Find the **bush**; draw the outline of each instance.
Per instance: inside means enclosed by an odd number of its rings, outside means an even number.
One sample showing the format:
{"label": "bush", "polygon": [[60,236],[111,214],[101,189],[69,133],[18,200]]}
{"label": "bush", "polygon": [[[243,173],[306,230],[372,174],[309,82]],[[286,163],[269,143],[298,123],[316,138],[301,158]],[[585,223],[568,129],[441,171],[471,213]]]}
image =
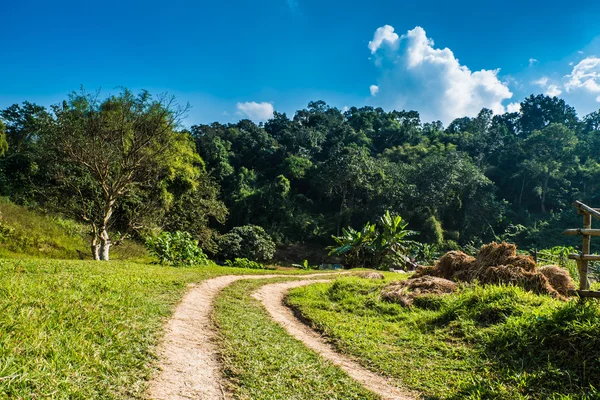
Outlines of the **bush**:
{"label": "bush", "polygon": [[262,262],[271,260],[275,252],[276,248],[275,244],[272,239],[265,231],[262,227],[253,225],[246,225],[233,228],[229,233],[221,236],[216,240],[219,247],[219,257],[224,260],[228,259],[245,258]]}
{"label": "bush", "polygon": [[435,216],[431,215],[424,223],[421,230],[421,240],[427,243],[439,246],[443,243],[444,239],[444,233],[440,222],[436,218]]}
{"label": "bush", "polygon": [[235,260],[234,261],[228,260],[226,260],[225,265],[229,267],[241,268],[258,269],[265,269],[264,265],[258,262],[253,261],[246,258],[235,258]]}
{"label": "bush", "polygon": [[176,231],[175,233],[163,232],[159,235],[146,240],[146,246],[149,252],[158,259],[161,264],[168,264],[176,266],[187,265],[205,265],[209,262],[206,256],[193,239],[190,233],[186,232]]}

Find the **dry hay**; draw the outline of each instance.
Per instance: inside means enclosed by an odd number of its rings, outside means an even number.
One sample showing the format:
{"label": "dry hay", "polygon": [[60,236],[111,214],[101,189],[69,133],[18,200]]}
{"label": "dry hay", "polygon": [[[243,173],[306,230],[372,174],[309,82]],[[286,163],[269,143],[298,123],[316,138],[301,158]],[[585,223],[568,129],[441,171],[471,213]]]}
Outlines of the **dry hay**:
{"label": "dry hay", "polygon": [[518,286],[538,294],[547,294],[557,298],[562,298],[558,291],[554,289],[546,277],[541,273],[537,271],[531,272],[525,271],[518,267],[501,265],[500,266],[488,268],[480,278],[480,282],[484,284],[508,284]]}
{"label": "dry hay", "polygon": [[460,251],[450,251],[440,258],[434,267],[419,267],[414,277],[427,276],[434,276],[447,279],[453,279],[456,274],[460,272],[473,270],[475,258]]}
{"label": "dry hay", "polygon": [[549,294],[558,298],[566,296],[570,281],[566,281],[564,275],[553,274],[552,277],[537,270],[535,262],[531,256],[517,255],[515,244],[493,242],[482,247],[475,258],[460,251],[450,251],[440,258],[434,267],[419,267],[413,277],[422,277],[429,276],[443,278],[457,282],[467,282],[478,281],[484,284],[511,284],[519,286],[539,294]]}
{"label": "dry hay", "polygon": [[398,303],[406,307],[412,305],[414,299],[421,296],[433,294],[438,295],[442,295],[451,293],[457,290],[457,284],[449,280],[443,278],[430,276],[419,277],[392,283],[385,287],[381,293],[382,299],[392,302]]}
{"label": "dry hay", "polygon": [[385,277],[382,273],[378,272],[368,271],[362,271],[354,274],[355,276],[366,279],[371,279],[375,280],[380,279],[385,279]]}
{"label": "dry hay", "polygon": [[491,267],[511,264],[507,261],[516,256],[516,246],[505,242],[499,243],[493,242],[481,247],[477,255],[476,260],[478,266],[485,267]]}
{"label": "dry hay", "polygon": [[567,296],[569,290],[574,290],[575,286],[567,270],[556,265],[547,265],[539,268],[538,271],[545,276],[548,280],[550,284],[557,292],[563,296]]}
{"label": "dry hay", "polygon": [[511,265],[522,269],[529,272],[534,272],[536,269],[536,264],[533,258],[528,255],[526,256],[520,255],[516,256],[512,256],[507,258],[505,265]]}

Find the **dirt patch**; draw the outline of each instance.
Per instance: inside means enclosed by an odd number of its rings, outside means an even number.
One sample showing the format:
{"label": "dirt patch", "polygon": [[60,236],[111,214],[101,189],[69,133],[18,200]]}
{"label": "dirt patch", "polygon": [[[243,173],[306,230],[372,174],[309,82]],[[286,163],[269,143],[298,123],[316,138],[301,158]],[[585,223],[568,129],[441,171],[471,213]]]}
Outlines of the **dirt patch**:
{"label": "dirt patch", "polygon": [[158,400],[221,399],[229,398],[222,388],[222,378],[220,369],[218,347],[216,343],[216,332],[211,317],[213,301],[220,291],[237,280],[248,279],[261,279],[281,277],[297,278],[320,277],[327,274],[313,274],[300,276],[278,275],[236,275],[222,276],[207,280],[192,286],[183,298],[165,328],[164,337],[158,349],[159,363],[159,372],[149,384],[147,393],[149,398]]}
{"label": "dirt patch", "polygon": [[285,294],[292,288],[307,285],[319,281],[295,281],[265,285],[252,296],[261,301],[273,319],[284,327],[288,333],[300,341],[306,346],[346,372],[351,377],[385,400],[411,400],[417,398],[394,386],[385,378],[366,369],[348,357],[339,353],[318,334],[296,318],[293,313],[284,303]]}
{"label": "dirt patch", "polygon": [[456,283],[452,281],[443,278],[431,276],[420,277],[392,283],[384,288],[381,293],[382,299],[400,304],[406,307],[412,305],[415,298],[427,295],[442,295],[451,293],[456,291],[458,287]]}

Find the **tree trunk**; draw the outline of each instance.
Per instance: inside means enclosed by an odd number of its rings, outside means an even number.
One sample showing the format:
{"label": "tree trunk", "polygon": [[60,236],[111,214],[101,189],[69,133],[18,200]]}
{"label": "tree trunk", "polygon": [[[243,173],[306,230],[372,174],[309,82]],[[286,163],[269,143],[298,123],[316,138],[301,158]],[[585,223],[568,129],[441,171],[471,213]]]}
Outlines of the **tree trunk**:
{"label": "tree trunk", "polygon": [[541,209],[542,213],[546,213],[545,201],[548,188],[549,178],[550,177],[548,173],[545,177],[543,186],[542,190],[541,205]]}
{"label": "tree trunk", "polygon": [[522,199],[524,190],[525,182],[525,176],[523,176],[523,178],[520,192],[518,206],[520,211],[522,207]]}
{"label": "tree trunk", "polygon": [[100,252],[99,254],[100,247],[98,243],[98,241],[97,236],[94,235],[91,241],[90,247],[91,249],[92,256],[94,260],[100,260]]}
{"label": "tree trunk", "polygon": [[107,261],[109,260],[109,254],[111,243],[110,238],[106,229],[107,228],[103,228],[100,235],[100,241],[99,252],[100,260]]}

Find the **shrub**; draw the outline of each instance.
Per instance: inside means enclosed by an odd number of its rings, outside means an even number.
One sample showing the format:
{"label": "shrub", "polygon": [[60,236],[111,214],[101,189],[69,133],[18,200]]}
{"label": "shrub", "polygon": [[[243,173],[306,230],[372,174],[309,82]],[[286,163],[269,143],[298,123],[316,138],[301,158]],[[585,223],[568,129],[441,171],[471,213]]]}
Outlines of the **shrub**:
{"label": "shrub", "polygon": [[268,235],[262,227],[253,225],[246,225],[233,228],[229,233],[221,236],[216,240],[219,247],[219,258],[225,259],[245,258],[262,262],[272,259],[276,249],[276,247],[270,235]]}
{"label": "shrub", "polygon": [[422,227],[421,234],[421,238],[424,242],[439,246],[443,243],[444,239],[444,233],[440,222],[436,218],[435,216],[431,215],[424,223]]}
{"label": "shrub", "polygon": [[158,259],[161,264],[168,264],[176,266],[187,265],[205,265],[209,262],[206,256],[193,239],[190,233],[186,232],[176,231],[175,233],[163,232],[160,235],[146,239],[146,246],[149,252]]}
{"label": "shrub", "polygon": [[225,265],[229,267],[241,268],[258,269],[265,269],[264,265],[258,262],[253,261],[246,258],[236,258],[232,261],[233,260],[226,260]]}

